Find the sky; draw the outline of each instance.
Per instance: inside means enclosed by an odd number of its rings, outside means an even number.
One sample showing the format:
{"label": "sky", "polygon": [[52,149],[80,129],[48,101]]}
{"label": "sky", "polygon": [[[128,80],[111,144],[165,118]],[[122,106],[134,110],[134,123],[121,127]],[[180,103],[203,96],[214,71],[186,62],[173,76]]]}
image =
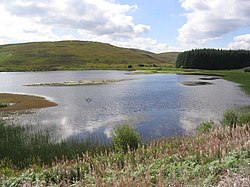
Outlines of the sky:
{"label": "sky", "polygon": [[0,44],[20,43],[36,41],[51,41],[70,40],[95,41],[107,43],[121,47],[136,48],[157,53],[175,51],[182,51],[197,48],[247,49],[250,49],[250,0],[0,0]]}

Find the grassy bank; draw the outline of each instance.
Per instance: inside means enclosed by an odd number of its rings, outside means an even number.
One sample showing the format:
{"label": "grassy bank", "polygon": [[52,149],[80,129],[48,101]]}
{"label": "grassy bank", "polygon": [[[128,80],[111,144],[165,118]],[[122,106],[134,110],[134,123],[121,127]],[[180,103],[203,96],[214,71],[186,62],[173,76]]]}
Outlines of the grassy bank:
{"label": "grassy bank", "polygon": [[[200,133],[195,136],[182,137],[176,138],[166,138],[152,142],[146,145],[139,146],[137,150],[126,153],[106,150],[95,154],[90,153],[80,154],[73,159],[64,157],[63,159],[54,161],[52,166],[46,166],[42,167],[35,165],[31,166],[27,169],[19,170],[2,165],[1,170],[1,185],[25,186],[43,186],[50,185],[63,186],[67,185],[90,186],[170,186],[213,186],[219,184],[223,186],[227,183],[248,185],[250,182],[249,173],[250,175],[250,146],[249,142],[250,136],[250,129],[248,125],[236,127],[232,129],[228,127],[224,128],[216,128],[207,133]],[[51,150],[56,148],[52,146]],[[228,178],[233,181],[230,182]]]}
{"label": "grassy bank", "polygon": [[242,72],[242,70],[232,70],[230,71],[218,72],[221,73],[225,75],[224,78],[227,80],[235,82],[239,84],[240,84],[240,85],[243,89],[245,91],[249,94],[250,94],[250,73],[248,72]]}

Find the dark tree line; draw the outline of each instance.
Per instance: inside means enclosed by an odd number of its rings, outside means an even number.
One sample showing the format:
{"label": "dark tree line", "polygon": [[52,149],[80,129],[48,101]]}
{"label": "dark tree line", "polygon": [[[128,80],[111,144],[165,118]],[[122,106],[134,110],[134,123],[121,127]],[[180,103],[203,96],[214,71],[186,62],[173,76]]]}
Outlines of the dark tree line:
{"label": "dark tree line", "polygon": [[180,68],[181,67],[185,68],[202,69],[214,70],[231,69],[238,69],[250,66],[250,51],[248,50],[231,50],[211,49],[194,49],[196,50],[186,51],[184,52],[179,54],[176,61],[176,67]]}

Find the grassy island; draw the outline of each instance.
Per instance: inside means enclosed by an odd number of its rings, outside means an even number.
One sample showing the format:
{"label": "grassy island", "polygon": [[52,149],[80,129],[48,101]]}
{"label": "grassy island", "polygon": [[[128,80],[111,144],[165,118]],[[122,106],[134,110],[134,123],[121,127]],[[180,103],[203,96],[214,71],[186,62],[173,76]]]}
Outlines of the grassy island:
{"label": "grassy island", "polygon": [[132,80],[134,79],[122,79],[118,80],[88,80],[72,81],[59,82],[45,83],[37,83],[26,85],[24,86],[76,86],[93,85],[99,85],[111,83],[120,82],[125,81]]}
{"label": "grassy island", "polygon": [[49,107],[57,106],[57,104],[53,102],[49,101],[42,97],[28,95],[16,94],[4,93],[0,93],[0,103],[1,101],[0,108],[0,112],[3,111],[11,111],[24,110]]}

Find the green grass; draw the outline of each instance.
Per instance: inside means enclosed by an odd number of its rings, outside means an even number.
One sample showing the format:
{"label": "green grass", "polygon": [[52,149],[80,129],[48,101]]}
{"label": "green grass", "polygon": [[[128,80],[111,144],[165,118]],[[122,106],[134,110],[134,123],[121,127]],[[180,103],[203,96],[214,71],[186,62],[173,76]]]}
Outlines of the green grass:
{"label": "green grass", "polygon": [[225,77],[223,77],[227,80],[235,82],[239,84],[240,84],[241,87],[249,94],[250,94],[250,73],[248,72],[242,72],[242,70],[237,70],[239,71],[235,70],[236,71],[231,70],[233,71],[226,71],[221,73],[224,73]]}
{"label": "green grass", "polygon": [[164,61],[166,61],[170,63],[173,63],[174,62],[175,64],[178,54],[180,54],[180,52],[164,52],[166,53],[155,54],[155,58],[156,57]]}
{"label": "green grass", "polygon": [[128,69],[128,65],[132,65],[133,69],[139,69],[139,64],[142,64],[149,68],[154,66],[154,64],[158,66],[166,66],[173,65],[178,53],[167,53],[162,56],[161,54],[155,54],[150,52],[132,49],[122,48],[116,47],[109,44],[96,42],[80,41],[61,41],[59,42],[38,42],[19,44],[4,45],[0,46],[0,71],[36,71],[59,70],[75,70],[98,69]]}
{"label": "green grass", "polygon": [[236,125],[240,125],[249,124],[250,122],[250,110],[249,105],[248,107],[244,107],[239,109],[230,109],[225,111],[223,115],[223,117],[221,121],[222,125],[231,127],[235,127]]}

